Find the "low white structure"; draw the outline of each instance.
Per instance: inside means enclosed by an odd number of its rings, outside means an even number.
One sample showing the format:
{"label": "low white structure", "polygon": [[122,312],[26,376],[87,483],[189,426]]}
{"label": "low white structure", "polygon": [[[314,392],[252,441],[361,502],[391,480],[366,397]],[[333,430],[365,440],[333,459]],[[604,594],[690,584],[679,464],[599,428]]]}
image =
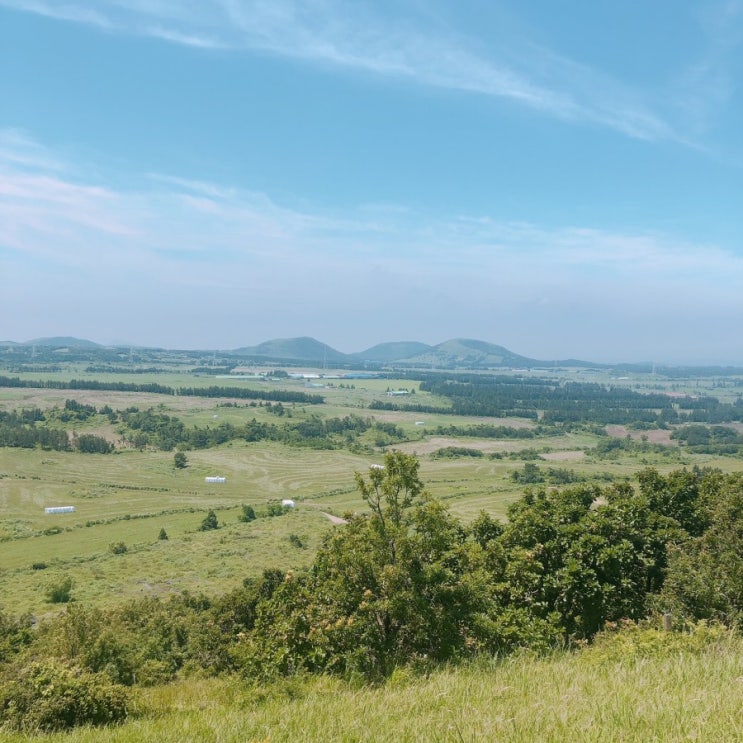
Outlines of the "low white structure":
{"label": "low white structure", "polygon": [[291,499],[283,499],[281,502],[282,507],[287,508],[294,508],[295,506],[295,501]]}
{"label": "low white structure", "polygon": [[71,513],[75,512],[75,506],[59,506],[55,507],[45,507],[45,514]]}
{"label": "low white structure", "polygon": [[205,477],[205,482],[208,483],[225,483],[226,481],[226,477],[220,476],[209,476]]}

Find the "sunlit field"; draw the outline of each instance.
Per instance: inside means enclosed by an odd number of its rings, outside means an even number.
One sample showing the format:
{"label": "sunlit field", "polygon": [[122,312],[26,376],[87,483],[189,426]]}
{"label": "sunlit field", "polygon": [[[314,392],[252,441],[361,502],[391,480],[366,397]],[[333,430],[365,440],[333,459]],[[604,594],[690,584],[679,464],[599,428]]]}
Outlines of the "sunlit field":
{"label": "sunlit field", "polygon": [[[232,441],[214,448],[187,451],[188,467],[174,468],[173,453],[125,446],[117,428],[101,416],[70,424],[71,431],[102,435],[118,447],[110,456],[0,447],[0,565],[9,589],[1,601],[8,608],[41,616],[55,609],[46,600],[47,586],[67,575],[74,580],[72,599],[106,605],[131,597],[185,591],[217,594],[270,567],[297,568],[308,564],[324,533],[334,526],[325,514],[338,516],[365,509],[354,483],[354,473],[381,461],[385,449],[393,448],[419,456],[421,477],[430,493],[444,502],[453,514],[468,522],[482,511],[504,520],[508,505],[524,490],[514,478],[527,462],[568,471],[582,480],[604,482],[628,479],[643,467],[652,466],[663,472],[693,464],[733,471],[743,468],[740,458],[688,453],[674,444],[641,453],[620,451],[608,458],[591,454],[600,437],[586,430],[524,439],[465,437],[436,433],[439,427],[489,424],[529,430],[535,422],[520,418],[509,419],[367,409],[371,402],[388,400],[387,390],[411,390],[405,400],[445,409],[450,401],[420,390],[420,383],[406,379],[328,379],[314,387],[299,379],[239,380],[193,375],[176,367],[156,374],[95,374],[69,364],[60,372],[21,374],[24,379],[127,381],[182,387],[229,385],[249,389],[295,390],[323,395],[323,405],[286,403],[284,420],[294,421],[355,415],[399,427],[405,439],[388,447],[375,446],[371,432],[360,437],[364,451],[311,449],[274,442]],[[70,399],[86,405],[123,409],[136,406],[179,418],[187,427],[239,426],[252,419],[272,424],[280,420],[268,407],[241,399],[192,397],[115,391],[3,388],[0,392],[0,410],[62,407]],[[264,517],[269,502],[292,498],[297,508],[279,518]],[[215,510],[221,529],[207,533],[197,530],[209,509]],[[237,521],[243,505],[251,505],[260,518],[248,524]],[[638,387],[662,384],[646,375],[621,382]],[[75,513],[46,515],[44,507],[74,505]],[[439,456],[452,447],[465,448],[476,456]],[[225,476],[225,483],[208,484],[205,476]],[[124,543],[127,552],[114,555],[111,545]],[[289,544],[291,534],[301,537],[302,549]],[[163,528],[169,539],[157,539]]]}
{"label": "sunlit field", "polygon": [[105,740],[120,743],[153,740],[176,743],[185,740],[214,741],[295,741],[442,742],[498,740],[511,743],[560,742],[732,741],[739,740],[741,719],[740,680],[743,669],[743,646],[739,638],[722,637],[701,645],[650,634],[636,644],[611,640],[592,649],[540,658],[524,655],[441,670],[421,676],[402,668],[385,685],[367,686],[324,677],[291,679],[263,686],[236,679],[190,679],[138,692],[133,717],[121,726],[104,729],[79,729],[69,733],[28,737],[9,733],[2,739],[12,743],[29,740],[89,743]]}

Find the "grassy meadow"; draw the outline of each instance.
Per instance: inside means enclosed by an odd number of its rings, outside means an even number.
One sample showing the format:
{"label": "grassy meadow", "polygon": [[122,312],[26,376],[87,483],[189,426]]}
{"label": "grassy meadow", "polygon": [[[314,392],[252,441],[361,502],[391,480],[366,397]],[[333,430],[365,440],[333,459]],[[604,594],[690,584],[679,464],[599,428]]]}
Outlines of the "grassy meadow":
{"label": "grassy meadow", "polygon": [[705,639],[646,630],[629,637],[600,638],[594,647],[577,652],[556,652],[544,658],[524,654],[420,674],[407,669],[396,671],[384,685],[359,685],[329,677],[297,678],[260,686],[236,678],[182,680],[170,685],[138,690],[134,714],[124,725],[105,729],[82,728],[68,733],[33,736],[6,734],[8,743],[27,740],[78,743],[105,740],[114,743],[197,740],[225,743],[232,741],[309,741],[427,742],[432,741],[585,742],[740,741],[743,710],[740,685],[743,674],[743,642],[739,638],[717,632]]}
{"label": "grassy meadow", "polygon": [[[186,450],[187,468],[176,468],[173,452],[126,444],[122,427],[101,414],[65,425],[51,415],[48,425],[104,437],[117,447],[111,455],[0,447],[0,572],[5,590],[0,605],[6,612],[50,619],[64,611],[64,604],[49,603],[49,588],[72,578],[71,600],[87,606],[112,607],[136,598],[186,593],[219,596],[269,568],[296,570],[309,565],[325,533],[338,527],[331,519],[366,508],[355,487],[354,473],[380,463],[390,447],[419,457],[421,481],[458,518],[469,522],[483,510],[500,520],[526,487],[519,477],[528,465],[569,474],[577,483],[630,481],[641,468],[654,467],[662,473],[696,465],[730,472],[743,470],[741,457],[693,453],[670,438],[670,431],[607,426],[609,437],[639,444],[602,453],[597,447],[607,435],[586,425],[529,437],[479,438],[436,430],[484,424],[531,430],[538,424],[527,418],[497,418],[369,409],[371,402],[389,400],[387,390],[416,390],[400,400],[446,409],[452,402],[421,390],[419,383],[404,379],[325,380],[325,387],[307,387],[302,380],[219,379],[174,366],[162,372],[133,375],[89,372],[69,364],[62,371],[25,373],[23,379],[91,379],[190,387],[224,385],[322,394],[324,404],[285,403],[281,416],[269,406],[245,400],[110,391],[21,388],[0,388],[0,410],[63,409],[66,400],[120,411],[135,406],[179,419],[188,427],[240,426],[251,420],[273,425],[355,415],[398,427],[402,440],[382,447],[372,427],[346,446],[325,450],[266,440],[251,442],[237,439],[210,448]],[[728,741],[743,739],[743,639],[702,629],[701,633],[608,633],[590,648],[539,657],[526,653],[449,667],[400,668],[383,685],[304,675],[261,685],[244,678],[187,676],[167,685],[135,688],[133,713],[123,726],[45,735],[0,734],[7,741],[250,741]],[[730,380],[660,380],[647,374],[614,381],[637,391],[695,392],[734,401],[738,385]],[[269,504],[291,497],[297,508],[269,517]],[[210,509],[215,510],[220,528],[203,532],[199,527]],[[75,506],[75,513],[45,515],[47,506]],[[258,518],[247,523],[240,520],[244,505],[253,507]],[[613,382],[604,372],[580,381]],[[225,483],[205,483],[212,474],[226,477]]]}
{"label": "grassy meadow", "polygon": [[[116,453],[104,455],[8,448],[0,448],[0,570],[8,587],[2,600],[5,609],[42,616],[59,610],[46,599],[47,588],[67,575],[74,580],[72,599],[106,605],[136,596],[183,591],[221,593],[270,567],[297,568],[308,564],[323,534],[334,526],[324,514],[339,516],[365,507],[354,486],[354,473],[382,460],[384,449],[374,445],[372,431],[359,437],[365,451],[311,449],[274,442],[232,441],[214,448],[187,451],[188,468],[175,469],[172,452],[126,448],[116,427],[101,416],[69,424],[70,431],[99,434],[118,446]],[[67,399],[98,407],[152,409],[180,419],[187,426],[240,425],[253,418],[266,423],[357,415],[400,427],[406,440],[392,447],[420,457],[422,479],[433,496],[442,499],[456,516],[468,521],[483,510],[500,519],[524,487],[512,477],[527,461],[572,471],[582,479],[603,481],[628,479],[642,467],[653,466],[662,472],[694,464],[732,470],[743,468],[739,458],[689,454],[673,444],[643,453],[619,451],[608,459],[590,453],[600,437],[584,431],[524,439],[483,439],[435,434],[439,426],[487,424],[533,429],[534,421],[367,409],[370,402],[387,400],[387,390],[416,390],[404,399],[445,409],[450,402],[420,390],[419,383],[406,379],[326,380],[324,388],[307,388],[303,380],[227,380],[176,369],[133,375],[89,372],[71,365],[58,372],[21,374],[24,379],[91,379],[184,386],[236,385],[250,389],[275,389],[317,392],[326,399],[322,405],[288,403],[281,419],[263,405],[250,405],[247,401],[126,392],[29,388],[0,390],[0,409],[61,408]],[[269,501],[294,498],[297,509],[281,517],[263,518]],[[204,532],[197,530],[209,509],[216,510],[221,529]],[[457,446],[480,452],[481,456],[439,457],[437,451]],[[237,521],[243,504],[252,506],[260,517],[250,524]],[[74,514],[45,515],[45,506],[74,505]],[[627,385],[650,386],[646,378],[623,380]],[[204,483],[208,475],[223,475],[226,483]],[[126,554],[113,554],[111,544],[126,544]],[[292,534],[300,538],[301,548],[288,540]],[[157,539],[162,528],[169,539]]]}

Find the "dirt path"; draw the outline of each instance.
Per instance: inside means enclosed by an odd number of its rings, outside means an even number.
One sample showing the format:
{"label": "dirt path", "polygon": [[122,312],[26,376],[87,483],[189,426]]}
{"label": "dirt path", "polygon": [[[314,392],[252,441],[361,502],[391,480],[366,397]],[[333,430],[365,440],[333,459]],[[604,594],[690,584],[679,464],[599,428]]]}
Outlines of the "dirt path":
{"label": "dirt path", "polygon": [[349,523],[345,519],[335,516],[326,512],[321,512],[323,516],[330,520],[334,524],[344,524]]}

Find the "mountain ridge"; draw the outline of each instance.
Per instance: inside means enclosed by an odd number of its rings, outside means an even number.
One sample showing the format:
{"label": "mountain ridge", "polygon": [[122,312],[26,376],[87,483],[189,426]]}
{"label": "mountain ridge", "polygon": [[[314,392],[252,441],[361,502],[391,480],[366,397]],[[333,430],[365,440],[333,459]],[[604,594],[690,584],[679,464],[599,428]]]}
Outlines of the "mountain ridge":
{"label": "mountain ridge", "polygon": [[[219,352],[242,359],[253,359],[268,362],[302,364],[312,364],[318,366],[398,366],[404,368],[451,368],[466,369],[578,367],[608,368],[626,366],[626,364],[606,364],[573,359],[553,360],[541,360],[520,355],[502,346],[485,341],[468,338],[453,338],[434,345],[413,341],[398,341],[384,342],[354,353],[344,353],[312,337],[301,336],[293,338],[280,338],[268,340],[256,345],[223,350]],[[48,348],[65,348],[85,350],[130,348],[129,344],[106,346],[89,340],[67,336],[38,338],[20,343],[13,341],[0,342],[0,346],[10,348],[37,346]]]}
{"label": "mountain ridge", "polygon": [[451,339],[435,345],[431,345],[415,341],[400,341],[381,343],[359,352],[345,354],[313,338],[305,337],[271,340],[255,346],[236,349],[228,353],[243,357],[272,360],[301,361],[328,364],[349,364],[418,366],[435,368],[464,368],[477,369],[557,366],[598,367],[607,365],[575,360],[539,360],[517,354],[502,346],[479,340],[462,338]]}

